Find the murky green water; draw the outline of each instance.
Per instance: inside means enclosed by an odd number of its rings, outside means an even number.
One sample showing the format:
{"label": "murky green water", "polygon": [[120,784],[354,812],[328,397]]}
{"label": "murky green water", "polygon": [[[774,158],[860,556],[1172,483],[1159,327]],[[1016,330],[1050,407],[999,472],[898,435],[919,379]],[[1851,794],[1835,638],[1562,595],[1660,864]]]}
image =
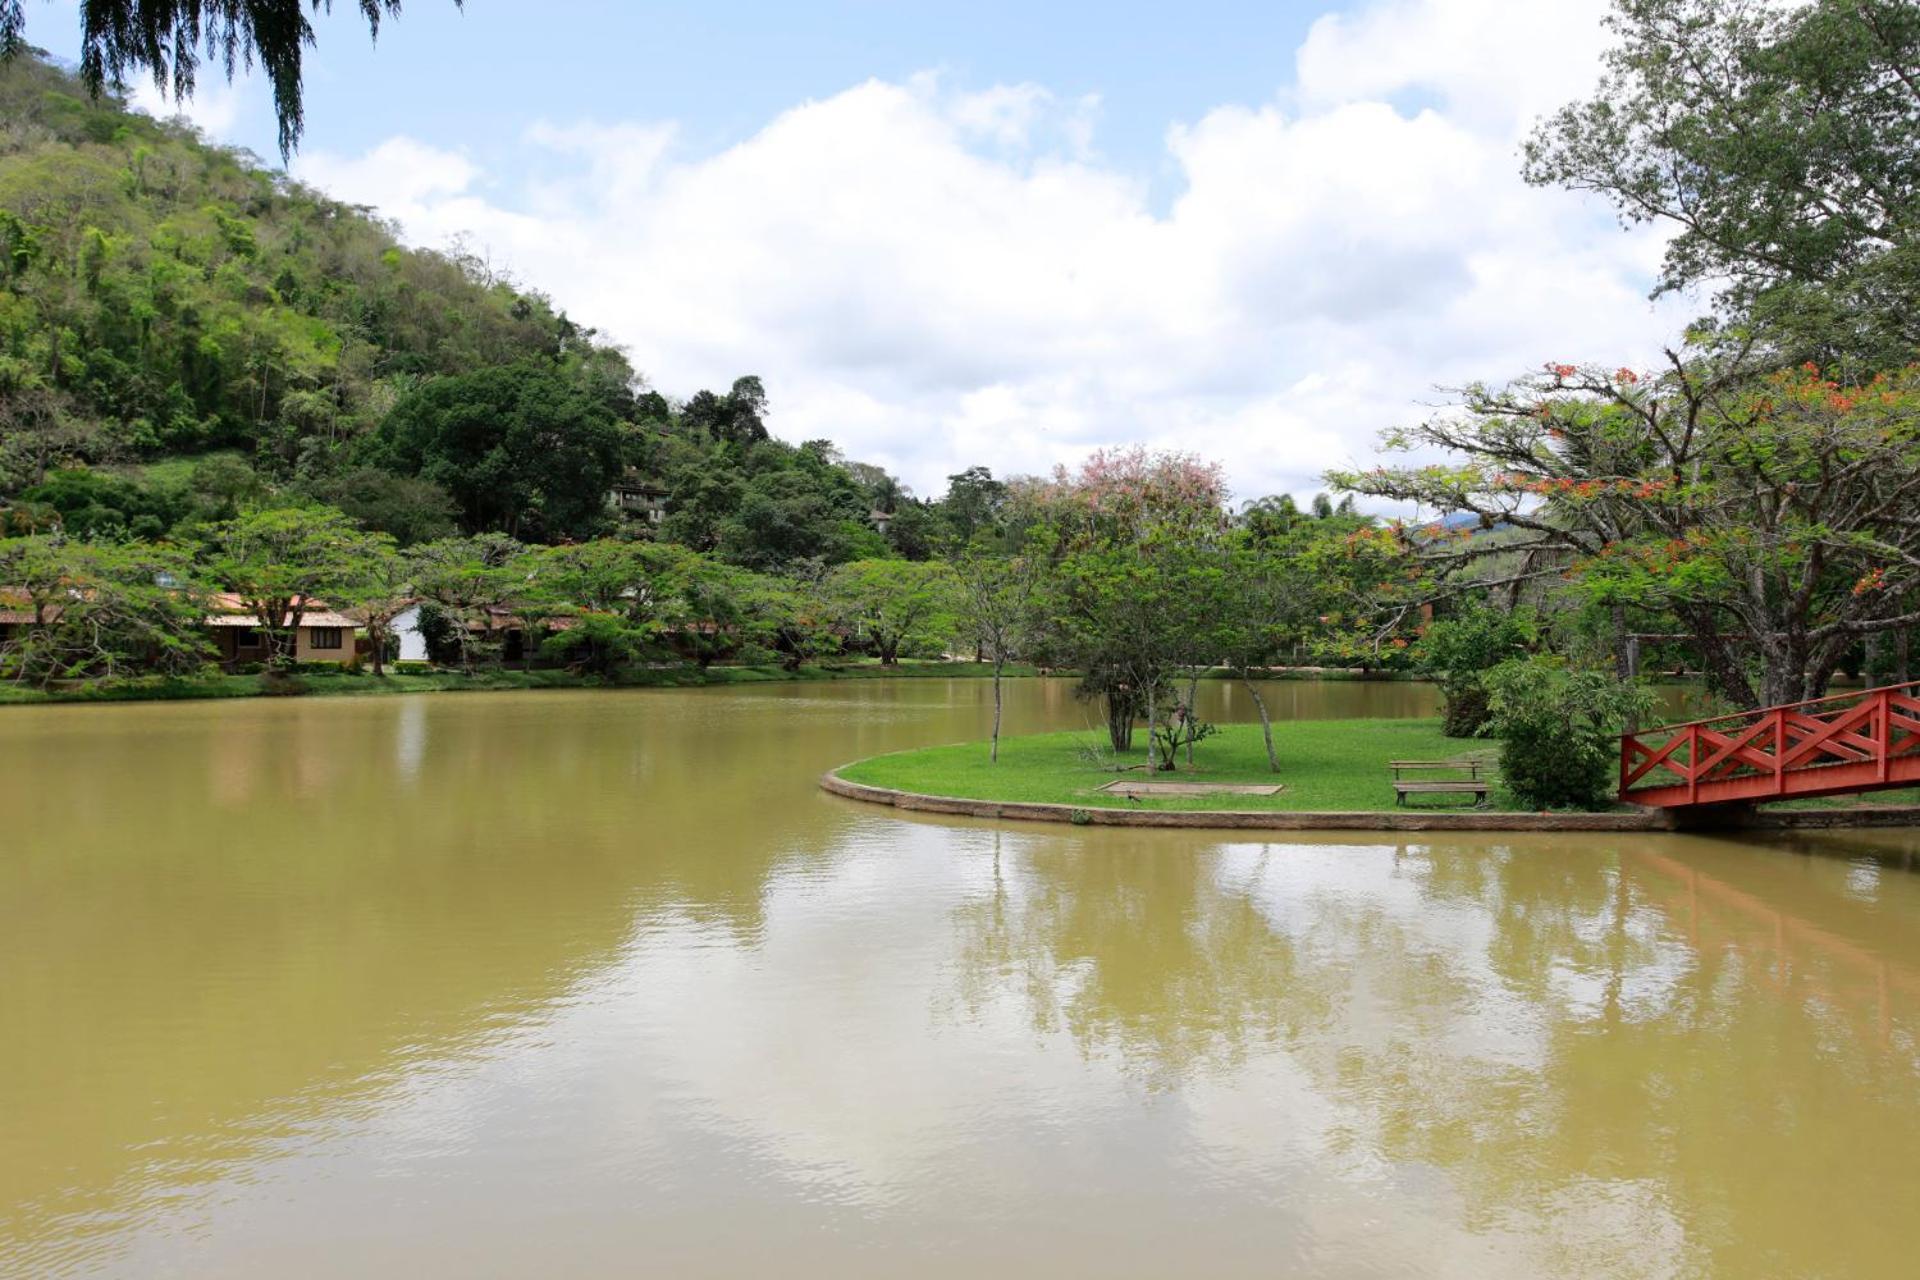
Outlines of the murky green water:
{"label": "murky green water", "polygon": [[[982,732],[986,683],[902,681],[755,688],[5,710],[0,723],[0,1276],[1908,1276],[1915,1272],[1920,1157],[1920,836],[1882,833],[1767,845],[1695,837],[1250,838],[907,819],[818,794],[814,776],[849,757]],[[1280,685],[1274,697],[1289,714],[1420,714],[1430,695],[1415,686]],[[1062,683],[1013,685],[1011,731],[1086,723]]]}

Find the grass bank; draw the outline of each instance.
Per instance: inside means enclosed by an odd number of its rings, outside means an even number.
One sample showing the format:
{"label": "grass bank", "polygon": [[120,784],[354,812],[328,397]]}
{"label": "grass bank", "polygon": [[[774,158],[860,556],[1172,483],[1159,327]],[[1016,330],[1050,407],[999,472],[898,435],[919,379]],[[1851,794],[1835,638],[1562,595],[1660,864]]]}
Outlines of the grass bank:
{"label": "grass bank", "polygon": [[[990,678],[992,667],[977,663],[903,660],[897,667],[886,667],[873,660],[812,664],[792,673],[777,666],[747,667],[716,665],[703,670],[693,665],[637,669],[612,679],[557,670],[484,670],[469,674],[454,670],[392,670],[378,678],[366,671],[306,670],[278,679],[258,674],[221,674],[179,679],[149,677],[80,683],[47,690],[0,680],[0,706],[237,698],[269,696],[377,696],[414,693],[543,689],[686,687],[791,681],[888,678]],[[1005,675],[1038,675],[1034,668],[1008,668]]]}
{"label": "grass bank", "polygon": [[[989,801],[1061,804],[1081,807],[1192,810],[1376,811],[1395,808],[1388,761],[1399,759],[1454,759],[1467,752],[1489,753],[1494,744],[1448,739],[1433,720],[1340,719],[1275,722],[1273,728],[1281,772],[1270,771],[1258,724],[1232,724],[1195,747],[1195,767],[1188,769],[1183,753],[1177,771],[1149,776],[1145,770],[1144,730],[1136,737],[1140,748],[1117,760],[1108,752],[1104,732],[1085,730],[1002,739],[999,763],[990,763],[985,742],[935,747],[875,757],[841,768],[838,775],[851,782],[921,794]],[[1116,780],[1282,785],[1273,796],[1226,794],[1192,797],[1155,796],[1135,802],[1098,789]],[[1460,807],[1458,797],[1421,797],[1415,804]],[[1517,809],[1495,786],[1492,801],[1494,808]]]}

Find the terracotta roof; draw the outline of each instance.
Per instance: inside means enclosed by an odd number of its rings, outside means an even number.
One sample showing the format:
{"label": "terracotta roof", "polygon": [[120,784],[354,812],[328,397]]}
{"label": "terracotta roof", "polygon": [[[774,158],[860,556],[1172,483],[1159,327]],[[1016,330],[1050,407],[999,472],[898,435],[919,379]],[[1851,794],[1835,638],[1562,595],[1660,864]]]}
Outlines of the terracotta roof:
{"label": "terracotta roof", "polygon": [[[237,593],[217,592],[208,596],[209,604],[217,611],[206,618],[206,625],[213,627],[257,627],[261,625],[257,616],[248,610],[244,601]],[[306,610],[300,621],[300,627],[333,627],[353,629],[364,628],[364,623],[332,609],[323,602],[316,600],[307,601],[294,597]]]}
{"label": "terracotta roof", "polygon": [[[365,624],[346,615],[321,608],[314,608],[303,614],[299,623],[300,627],[329,627],[349,629],[361,629]],[[253,628],[262,625],[256,615],[237,613],[229,614],[224,613],[207,616],[205,625],[216,628]]]}

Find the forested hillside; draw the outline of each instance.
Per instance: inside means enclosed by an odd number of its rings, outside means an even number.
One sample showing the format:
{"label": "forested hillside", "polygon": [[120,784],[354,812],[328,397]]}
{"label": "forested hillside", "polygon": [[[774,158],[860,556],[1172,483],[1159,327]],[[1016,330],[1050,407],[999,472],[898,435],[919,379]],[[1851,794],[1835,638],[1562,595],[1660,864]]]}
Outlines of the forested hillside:
{"label": "forested hillside", "polygon": [[622,354],[539,293],[496,274],[479,256],[408,249],[373,211],[339,203],[187,129],[90,96],[74,77],[41,59],[21,58],[0,67],[0,510],[15,533],[58,526],[71,534],[148,537],[278,498],[325,502],[406,543],[454,532],[503,532],[531,542],[589,537],[615,527],[605,500],[610,483],[630,468],[675,494],[665,535],[759,569],[887,553],[868,512],[898,506],[900,488],[876,469],[844,466],[830,445],[788,446],[767,437],[765,392],[754,378],[676,405],[649,391]]}

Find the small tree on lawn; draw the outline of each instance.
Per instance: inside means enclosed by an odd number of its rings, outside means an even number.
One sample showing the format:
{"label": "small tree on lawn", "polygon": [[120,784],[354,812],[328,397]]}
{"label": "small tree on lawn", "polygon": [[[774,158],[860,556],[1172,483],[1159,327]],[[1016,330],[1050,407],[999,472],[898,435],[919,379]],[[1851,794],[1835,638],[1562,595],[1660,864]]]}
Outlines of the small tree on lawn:
{"label": "small tree on lawn", "polygon": [[1258,528],[1239,529],[1221,551],[1225,563],[1218,592],[1208,615],[1210,648],[1241,681],[1258,711],[1270,770],[1279,771],[1269,712],[1255,675],[1272,664],[1279,653],[1313,624],[1319,613],[1323,594],[1307,560],[1290,545],[1297,538],[1290,529],[1265,537]]}
{"label": "small tree on lawn", "polygon": [[[1136,708],[1147,717],[1149,767],[1153,772],[1174,767],[1169,754],[1163,757],[1158,739],[1165,692],[1179,667],[1193,665],[1205,648],[1205,602],[1215,597],[1221,571],[1217,561],[1180,526],[1143,527],[1136,539],[1126,543],[1096,540],[1068,553],[1051,566],[1042,603],[1053,652],[1113,683],[1107,694],[1110,708],[1116,704],[1115,692],[1125,693],[1128,719]],[[1116,735],[1115,750],[1124,749]]]}
{"label": "small tree on lawn", "polygon": [[989,761],[997,763],[1003,712],[1003,672],[1008,661],[1021,649],[1030,620],[1031,606],[1042,562],[1037,554],[998,555],[977,544],[967,548],[954,560],[954,571],[965,613],[979,644],[993,667],[993,709]]}
{"label": "small tree on lawn", "polygon": [[1110,741],[1116,753],[1129,749],[1134,719],[1144,711],[1149,725],[1149,765],[1162,767],[1152,733],[1157,730],[1161,694],[1176,670],[1214,660],[1206,650],[1206,625],[1221,566],[1211,553],[1228,526],[1221,469],[1184,453],[1155,453],[1136,448],[1096,452],[1074,472],[1059,467],[1049,483],[1023,488],[1016,496],[1018,522],[1031,524],[1047,550],[1048,562],[1039,597],[1039,648],[1051,658],[1083,671],[1082,695],[1105,697]]}

